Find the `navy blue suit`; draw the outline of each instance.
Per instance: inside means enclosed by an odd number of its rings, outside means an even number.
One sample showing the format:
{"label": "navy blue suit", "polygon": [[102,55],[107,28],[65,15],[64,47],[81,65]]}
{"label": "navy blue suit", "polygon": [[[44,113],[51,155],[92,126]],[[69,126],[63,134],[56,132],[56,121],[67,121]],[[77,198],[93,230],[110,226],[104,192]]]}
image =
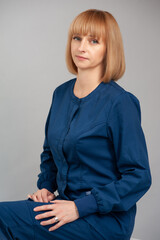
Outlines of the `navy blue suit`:
{"label": "navy blue suit", "polygon": [[[85,222],[87,226],[91,226],[93,234],[99,234],[94,239],[119,240],[129,240],[133,230],[134,226],[136,211],[136,203],[147,191],[151,184],[151,175],[149,166],[147,149],[145,138],[141,124],[141,114],[140,103],[137,97],[120,86],[112,80],[108,83],[101,82],[92,92],[85,97],[79,98],[74,95],[73,89],[76,79],[76,77],[62,84],[56,88],[53,94],[52,102],[46,123],[45,130],[45,139],[41,156],[41,162],[40,166],[41,172],[38,176],[38,180],[37,185],[39,189],[45,188],[52,192],[58,190],[59,195],[59,199],[73,200],[78,208],[80,218],[70,224],[73,232],[76,221],[83,225],[79,230],[79,235]],[[91,234],[88,230],[88,236],[81,237],[78,239],[91,239]],[[52,233],[55,239],[65,239],[62,234],[60,238]],[[67,225],[60,227],[61,231],[65,231]],[[32,204],[37,204],[32,201],[26,200]],[[67,239],[76,239],[71,236]]]}

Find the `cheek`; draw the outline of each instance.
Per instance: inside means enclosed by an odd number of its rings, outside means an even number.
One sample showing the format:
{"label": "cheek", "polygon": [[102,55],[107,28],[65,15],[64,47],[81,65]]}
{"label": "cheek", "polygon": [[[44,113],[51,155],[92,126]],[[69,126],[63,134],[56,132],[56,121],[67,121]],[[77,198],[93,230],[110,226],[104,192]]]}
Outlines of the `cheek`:
{"label": "cheek", "polygon": [[105,56],[105,51],[106,53],[105,49],[101,49],[99,52],[99,56],[98,54],[100,60],[103,60]]}
{"label": "cheek", "polygon": [[71,54],[72,58],[73,58],[75,50],[74,49],[72,45],[71,46]]}
{"label": "cheek", "polygon": [[75,42],[71,42],[71,51],[75,51],[77,48],[78,43],[74,41]]}
{"label": "cheek", "polygon": [[76,58],[75,57],[76,51],[75,46],[71,45],[71,56],[74,63],[76,62]]}
{"label": "cheek", "polygon": [[71,44],[71,52],[72,58],[73,58],[76,52],[76,48],[75,44]]}
{"label": "cheek", "polygon": [[104,52],[102,51],[96,51],[94,54],[94,58],[97,62],[101,62],[104,58]]}

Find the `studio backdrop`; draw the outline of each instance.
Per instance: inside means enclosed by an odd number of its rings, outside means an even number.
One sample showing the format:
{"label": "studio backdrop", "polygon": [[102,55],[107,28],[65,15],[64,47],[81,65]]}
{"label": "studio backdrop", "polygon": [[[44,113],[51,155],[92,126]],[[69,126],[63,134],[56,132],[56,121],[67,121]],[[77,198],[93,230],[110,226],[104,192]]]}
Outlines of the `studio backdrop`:
{"label": "studio backdrop", "polygon": [[27,194],[37,191],[36,183],[39,172],[40,156],[44,139],[44,129],[46,119],[50,106],[54,89],[59,85],[75,76],[68,72],[65,62],[65,51],[67,40],[67,35],[69,26],[75,16],[85,10],[92,8],[102,9],[111,12],[119,24],[123,39],[124,45],[126,64],[126,71],[124,75],[117,83],[138,97],[141,105],[142,125],[146,139],[152,176],[152,186],[145,196],[138,202],[137,207],[138,211],[133,236],[142,240],[159,240],[160,236],[160,227],[159,229],[160,215],[159,205],[160,199],[160,180],[159,176],[160,160],[160,152],[159,148],[160,136],[160,113],[159,109],[160,97],[159,91],[160,89],[160,46],[160,0],[136,0],[132,1],[124,0],[83,0],[79,1],[71,0],[64,1],[44,0],[0,0],[0,149],[0,201],[22,200],[27,198]]}

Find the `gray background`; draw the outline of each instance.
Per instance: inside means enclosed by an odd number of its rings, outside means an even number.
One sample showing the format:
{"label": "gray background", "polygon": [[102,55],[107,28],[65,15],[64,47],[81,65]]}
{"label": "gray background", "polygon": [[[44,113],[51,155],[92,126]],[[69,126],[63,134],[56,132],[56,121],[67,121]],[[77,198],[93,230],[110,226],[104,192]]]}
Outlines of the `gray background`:
{"label": "gray background", "polygon": [[159,240],[160,236],[159,223],[160,182],[159,179],[160,156],[159,145],[160,140],[159,133],[159,124],[160,120],[159,107],[160,97],[159,93],[160,57],[160,1],[130,0],[83,0],[79,1],[71,0],[66,1],[36,0],[0,0],[0,117],[1,121],[0,128],[0,201],[17,200],[26,199],[27,194],[37,190],[36,183],[39,171],[40,155],[44,138],[44,126],[51,102],[52,93],[55,88],[62,83],[74,77],[72,74],[68,73],[65,63],[65,51],[67,38],[67,34],[70,23],[77,14],[89,8],[96,8],[105,10],[111,12],[119,24],[122,34],[124,43],[126,62],[126,71],[124,76],[117,83],[137,96],[141,103],[142,121],[142,125],[146,139],[153,181],[151,189],[147,193],[138,203],[138,210],[133,237],[145,240]]}

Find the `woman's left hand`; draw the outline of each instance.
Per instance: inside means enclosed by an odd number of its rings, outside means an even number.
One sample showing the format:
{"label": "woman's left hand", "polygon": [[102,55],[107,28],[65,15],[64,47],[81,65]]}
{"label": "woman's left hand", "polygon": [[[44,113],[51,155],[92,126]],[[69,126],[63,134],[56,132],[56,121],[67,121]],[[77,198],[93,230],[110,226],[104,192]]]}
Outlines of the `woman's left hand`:
{"label": "woman's left hand", "polygon": [[79,218],[79,215],[78,210],[74,202],[75,201],[61,200],[54,200],[49,202],[53,203],[55,204],[50,204],[39,206],[34,208],[34,211],[47,211],[44,213],[40,214],[35,217],[38,220],[54,216],[53,218],[49,219],[51,220],[42,221],[40,224],[44,226],[47,225],[54,224],[55,222],[55,221],[54,217],[57,217],[59,221],[53,227],[49,228],[49,231],[52,231],[60,227],[65,224],[73,221]]}

